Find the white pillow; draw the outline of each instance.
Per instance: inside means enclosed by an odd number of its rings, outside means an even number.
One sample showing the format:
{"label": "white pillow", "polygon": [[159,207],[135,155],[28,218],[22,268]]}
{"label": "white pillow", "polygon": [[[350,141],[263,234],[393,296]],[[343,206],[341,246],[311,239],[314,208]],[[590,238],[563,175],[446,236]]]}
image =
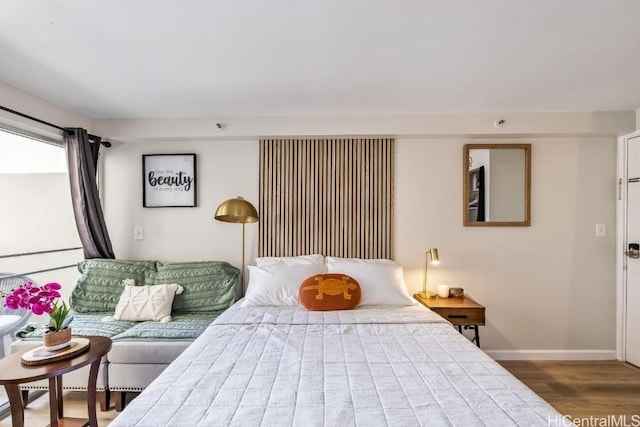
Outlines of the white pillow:
{"label": "white pillow", "polygon": [[341,273],[352,277],[361,285],[361,300],[359,305],[412,305],[416,303],[407,290],[403,277],[403,271],[402,266],[394,261],[385,259],[366,259],[346,258],[326,257],[327,273]]}
{"label": "white pillow", "polygon": [[324,257],[319,254],[311,254],[313,255],[308,255],[292,257],[262,257],[256,258],[256,266],[261,268],[273,266],[283,266],[306,265],[324,265]]}
{"label": "white pillow", "polygon": [[249,280],[246,293],[241,307],[260,306],[299,306],[298,295],[298,291],[301,283],[310,276],[323,273],[324,269],[324,264],[307,264],[291,265],[277,264],[261,267],[249,266]]}
{"label": "white pillow", "polygon": [[146,321],[150,320],[155,321],[166,322],[171,321],[171,310],[174,296],[183,292],[183,287],[177,284],[165,284],[161,285],[139,286],[125,286],[115,310],[113,320],[142,321]]}

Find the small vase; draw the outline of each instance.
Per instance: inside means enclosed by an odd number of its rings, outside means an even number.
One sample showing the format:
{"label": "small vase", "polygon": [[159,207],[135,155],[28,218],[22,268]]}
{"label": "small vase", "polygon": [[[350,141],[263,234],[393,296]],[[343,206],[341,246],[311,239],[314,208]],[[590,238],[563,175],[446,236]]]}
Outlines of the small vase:
{"label": "small vase", "polygon": [[70,345],[71,337],[72,333],[71,331],[71,327],[67,327],[59,331],[47,331],[44,335],[44,344],[45,350],[50,351],[54,351],[62,349]]}

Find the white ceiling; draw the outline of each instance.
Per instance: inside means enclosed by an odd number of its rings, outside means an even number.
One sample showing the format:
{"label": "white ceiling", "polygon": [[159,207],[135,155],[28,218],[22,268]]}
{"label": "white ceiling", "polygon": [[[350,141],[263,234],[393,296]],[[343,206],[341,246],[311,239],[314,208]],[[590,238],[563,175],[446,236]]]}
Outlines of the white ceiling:
{"label": "white ceiling", "polygon": [[392,114],[446,112],[612,111],[640,109],[640,0],[507,0],[413,1],[395,0],[187,0],[0,0],[0,80],[92,118],[128,118],[335,114]]}

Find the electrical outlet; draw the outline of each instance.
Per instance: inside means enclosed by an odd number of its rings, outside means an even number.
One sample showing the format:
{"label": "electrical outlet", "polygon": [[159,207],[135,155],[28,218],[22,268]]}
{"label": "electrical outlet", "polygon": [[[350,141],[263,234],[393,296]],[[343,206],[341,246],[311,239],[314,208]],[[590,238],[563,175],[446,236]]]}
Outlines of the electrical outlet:
{"label": "electrical outlet", "polygon": [[134,229],[134,239],[137,240],[144,240],[144,228],[141,226],[135,226]]}
{"label": "electrical outlet", "polygon": [[605,237],[606,235],[606,225],[603,223],[597,223],[596,226],[596,237]]}

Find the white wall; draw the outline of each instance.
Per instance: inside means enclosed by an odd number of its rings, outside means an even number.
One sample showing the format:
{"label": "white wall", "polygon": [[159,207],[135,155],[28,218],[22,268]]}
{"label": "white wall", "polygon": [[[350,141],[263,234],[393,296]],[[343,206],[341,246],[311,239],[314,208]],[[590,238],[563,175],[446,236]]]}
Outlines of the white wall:
{"label": "white wall", "polygon": [[[546,135],[565,136],[588,135],[620,135],[634,131],[636,123],[634,111],[613,112],[559,113],[441,114],[409,115],[328,116],[236,117],[229,118],[117,119],[92,120],[91,127],[96,134],[118,141],[138,141],[225,140],[261,136],[302,135],[368,135],[469,137],[489,136],[508,137],[515,135]],[[496,119],[505,119],[505,124],[496,129],[493,124]],[[224,129],[218,129],[215,123],[223,123]]]}
{"label": "white wall", "polygon": [[[63,127],[81,127],[91,131],[91,120],[75,112],[70,111],[44,99],[27,93],[21,90],[0,81],[0,98],[2,101],[1,105],[23,113],[57,125]],[[29,130],[48,132],[59,134],[57,130],[5,112],[0,112],[0,122],[11,124],[26,128]]]}
{"label": "white wall", "polygon": [[[151,259],[163,261],[212,260],[228,261],[237,266],[241,266],[241,225],[214,221],[214,214],[220,202],[240,195],[257,206],[258,202],[258,140],[250,141],[216,142],[180,142],[125,144],[115,144],[104,152],[104,202],[105,216],[115,253],[118,258]],[[194,208],[142,208],[142,154],[195,153],[197,160],[197,193],[198,206]],[[247,224],[247,259],[255,258],[257,250],[257,224]],[[134,226],[144,226],[144,241],[133,240]]]}
{"label": "white wall", "polygon": [[[439,283],[459,286],[487,307],[487,326],[481,329],[483,349],[492,350],[574,350],[578,349],[609,350],[614,349],[615,283],[615,138],[554,139],[529,138],[510,142],[532,144],[532,227],[462,227],[462,175],[459,169],[464,140],[398,140],[396,156],[397,166],[396,205],[397,259],[405,265],[407,282],[415,291],[419,288],[425,249],[438,246],[441,264],[429,270],[429,286],[432,290]],[[594,238],[595,222],[606,222],[609,235],[604,238]],[[440,182],[416,192],[416,183]]]}
{"label": "white wall", "polygon": [[[443,283],[460,286],[487,307],[487,326],[481,329],[483,348],[490,350],[614,350],[614,286],[615,138],[532,138],[509,140],[515,143],[532,143],[532,227],[462,227],[462,173],[460,169],[463,144],[471,140],[398,138],[396,156],[396,259],[405,266],[405,278],[412,291],[420,291],[424,253],[427,247],[439,247],[442,263],[430,271],[430,287]],[[212,218],[216,207],[225,199],[241,194],[256,205],[258,197],[258,139],[251,141],[181,142],[117,144],[105,153],[105,213],[117,257],[168,261],[218,259],[240,266],[240,225],[217,222]],[[198,208],[141,208],[141,154],[195,152],[198,156]],[[248,224],[248,262],[257,251],[257,224]],[[610,232],[606,238],[594,238],[595,222],[606,223]],[[145,241],[133,241],[134,225],[145,226]],[[482,139],[483,143],[501,141]]]}

